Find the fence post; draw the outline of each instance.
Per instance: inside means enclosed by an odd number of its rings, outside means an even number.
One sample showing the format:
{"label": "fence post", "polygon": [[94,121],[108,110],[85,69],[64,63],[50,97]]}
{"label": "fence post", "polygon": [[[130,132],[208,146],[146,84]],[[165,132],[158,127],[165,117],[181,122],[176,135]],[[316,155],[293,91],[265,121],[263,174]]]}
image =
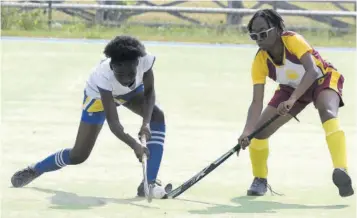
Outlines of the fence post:
{"label": "fence post", "polygon": [[[102,24],[104,22],[104,18],[105,10],[103,9],[96,9],[95,11],[94,24]],[[100,5],[101,5],[105,4],[105,0],[97,0],[97,4]]]}
{"label": "fence post", "polygon": [[[357,10],[357,2],[356,1],[352,3],[356,6],[354,8],[356,12]],[[357,25],[357,17],[355,17],[355,25]]]}
{"label": "fence post", "polygon": [[276,10],[277,10],[277,2],[275,0],[273,3],[273,9]]}
{"label": "fence post", "polygon": [[51,32],[52,22],[52,0],[51,0],[49,1],[48,2],[48,27]]}
{"label": "fence post", "polygon": [[[242,15],[236,14],[227,14],[226,20],[226,24],[231,25],[240,25],[242,21]],[[236,9],[239,8],[244,8],[243,2],[241,1],[228,1],[228,8]]]}

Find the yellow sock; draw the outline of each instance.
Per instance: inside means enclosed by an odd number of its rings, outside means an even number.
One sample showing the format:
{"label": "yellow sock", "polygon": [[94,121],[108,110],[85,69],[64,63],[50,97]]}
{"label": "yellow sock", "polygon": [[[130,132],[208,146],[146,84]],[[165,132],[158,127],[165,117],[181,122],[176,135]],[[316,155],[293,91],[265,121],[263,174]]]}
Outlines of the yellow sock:
{"label": "yellow sock", "polygon": [[346,146],[345,135],[343,131],[340,128],[339,122],[337,118],[333,118],[323,123],[323,127],[325,131],[326,137],[326,139],[330,153],[332,160],[334,168],[343,168],[347,170]]}
{"label": "yellow sock", "polygon": [[251,139],[251,143],[249,146],[250,157],[252,166],[253,174],[254,177],[265,178],[267,178],[268,172],[267,161],[269,153],[268,139],[261,140],[255,139]]}

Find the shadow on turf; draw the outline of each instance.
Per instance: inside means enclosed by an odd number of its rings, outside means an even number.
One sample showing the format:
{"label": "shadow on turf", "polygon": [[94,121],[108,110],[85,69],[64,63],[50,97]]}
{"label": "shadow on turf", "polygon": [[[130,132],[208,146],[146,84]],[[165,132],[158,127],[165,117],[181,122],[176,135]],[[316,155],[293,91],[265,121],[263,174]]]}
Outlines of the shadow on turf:
{"label": "shadow on turf", "polygon": [[244,196],[240,197],[234,198],[231,201],[236,204],[238,204],[237,206],[219,205],[212,207],[210,207],[204,210],[192,210],[188,212],[195,214],[211,214],[234,213],[275,213],[279,210],[298,209],[308,210],[309,209],[341,209],[349,206],[347,205],[332,205],[312,206],[300,204],[293,204],[283,203],[271,201],[258,201],[260,200],[255,201],[256,197]]}
{"label": "shadow on turf", "polygon": [[75,210],[90,209],[94,207],[98,207],[103,206],[109,203],[123,204],[135,206],[143,208],[153,208],[157,209],[157,207],[146,206],[135,203],[135,202],[146,201],[144,198],[138,197],[126,199],[108,198],[103,197],[81,196],[74,193],[67,192],[48,189],[34,187],[30,188],[31,189],[49,194],[55,194],[50,197],[51,204],[50,208],[55,209]]}

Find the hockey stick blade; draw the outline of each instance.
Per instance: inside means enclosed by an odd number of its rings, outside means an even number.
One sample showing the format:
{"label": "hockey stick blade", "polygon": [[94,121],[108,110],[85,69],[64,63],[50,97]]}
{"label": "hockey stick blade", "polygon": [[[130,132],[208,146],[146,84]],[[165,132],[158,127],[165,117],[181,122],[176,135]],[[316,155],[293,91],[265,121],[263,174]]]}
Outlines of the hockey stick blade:
{"label": "hockey stick blade", "polygon": [[[238,144],[235,146],[208,166],[191,178],[180,186],[168,193],[162,198],[167,199],[167,198],[171,199],[174,198],[180,195],[191,187],[206,176],[216,168],[224,162],[233,154],[236,152],[240,152],[239,151],[241,147],[240,144]],[[280,116],[276,115],[270,119],[260,127],[248,136],[249,140],[255,137],[255,135],[259,133],[273,122]]]}

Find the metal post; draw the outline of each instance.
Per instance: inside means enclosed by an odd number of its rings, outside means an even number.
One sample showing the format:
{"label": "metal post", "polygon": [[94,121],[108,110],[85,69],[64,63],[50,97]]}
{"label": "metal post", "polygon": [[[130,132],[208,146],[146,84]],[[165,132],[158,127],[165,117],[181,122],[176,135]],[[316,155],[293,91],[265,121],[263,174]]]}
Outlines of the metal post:
{"label": "metal post", "polygon": [[48,2],[48,27],[51,32],[52,22],[52,0],[51,0],[49,1]]}
{"label": "metal post", "polygon": [[[238,14],[227,14],[226,20],[226,24],[231,25],[240,25],[242,21],[242,16]],[[241,1],[228,1],[228,8],[233,9],[244,8],[243,2]]]}
{"label": "metal post", "polygon": [[[354,8],[356,13],[357,9],[357,1],[356,1],[352,3],[356,6]],[[357,25],[357,17],[355,17],[355,25]]]}

